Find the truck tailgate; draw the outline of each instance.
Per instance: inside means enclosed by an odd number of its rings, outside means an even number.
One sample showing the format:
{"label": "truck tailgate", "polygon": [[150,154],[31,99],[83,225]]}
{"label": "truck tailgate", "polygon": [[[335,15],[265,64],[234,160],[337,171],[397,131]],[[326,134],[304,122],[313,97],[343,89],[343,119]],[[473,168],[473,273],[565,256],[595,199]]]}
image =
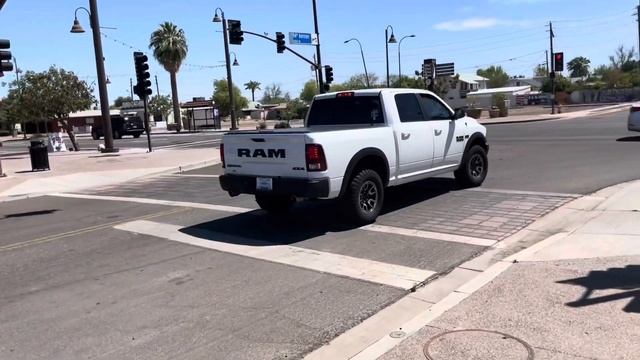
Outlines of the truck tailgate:
{"label": "truck tailgate", "polygon": [[305,133],[239,133],[225,134],[223,138],[225,162],[226,166],[225,173],[228,174],[279,177],[307,177],[305,152],[306,138]]}

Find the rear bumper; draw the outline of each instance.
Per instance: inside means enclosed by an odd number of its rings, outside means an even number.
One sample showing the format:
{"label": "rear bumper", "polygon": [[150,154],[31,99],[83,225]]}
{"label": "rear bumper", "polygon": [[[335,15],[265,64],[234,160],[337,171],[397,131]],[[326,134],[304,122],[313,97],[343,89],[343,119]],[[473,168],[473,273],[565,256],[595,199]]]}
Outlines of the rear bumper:
{"label": "rear bumper", "polygon": [[[329,196],[330,186],[329,178],[311,179],[273,177],[273,190],[268,192],[269,194],[282,195],[292,195],[302,198],[324,198]],[[233,196],[240,194],[256,194],[256,176],[234,175],[221,175],[219,178],[222,189],[228,192]]]}

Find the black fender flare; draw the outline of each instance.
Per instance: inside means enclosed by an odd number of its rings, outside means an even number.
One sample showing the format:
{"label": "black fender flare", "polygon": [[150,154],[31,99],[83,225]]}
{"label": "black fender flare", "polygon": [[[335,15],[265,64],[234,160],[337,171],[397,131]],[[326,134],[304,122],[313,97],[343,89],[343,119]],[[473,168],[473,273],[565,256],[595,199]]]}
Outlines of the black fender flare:
{"label": "black fender flare", "polygon": [[465,147],[464,152],[465,155],[469,149],[470,149],[471,145],[477,142],[480,142],[485,148],[488,153],[489,147],[486,137],[481,133],[479,132],[475,132],[477,133],[472,134],[468,140]]}
{"label": "black fender flare", "polygon": [[351,159],[348,164],[344,175],[341,188],[340,195],[344,194],[347,188],[348,180],[353,176],[353,172],[360,161],[364,158],[368,156],[375,156],[381,158],[384,162],[385,169],[387,169],[387,174],[382,179],[385,186],[387,185],[389,181],[390,171],[388,159],[383,151],[377,148],[370,147],[362,149],[355,154]]}

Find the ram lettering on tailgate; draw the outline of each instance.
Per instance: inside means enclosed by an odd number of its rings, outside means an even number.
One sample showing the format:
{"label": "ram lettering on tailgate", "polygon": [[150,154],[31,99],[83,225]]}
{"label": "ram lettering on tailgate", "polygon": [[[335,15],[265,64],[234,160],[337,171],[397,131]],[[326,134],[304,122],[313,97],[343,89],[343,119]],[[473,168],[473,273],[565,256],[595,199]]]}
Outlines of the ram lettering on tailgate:
{"label": "ram lettering on tailgate", "polygon": [[249,149],[239,148],[237,151],[237,156],[240,158],[244,157],[255,158],[286,158],[286,153],[285,149],[254,149],[253,152]]}

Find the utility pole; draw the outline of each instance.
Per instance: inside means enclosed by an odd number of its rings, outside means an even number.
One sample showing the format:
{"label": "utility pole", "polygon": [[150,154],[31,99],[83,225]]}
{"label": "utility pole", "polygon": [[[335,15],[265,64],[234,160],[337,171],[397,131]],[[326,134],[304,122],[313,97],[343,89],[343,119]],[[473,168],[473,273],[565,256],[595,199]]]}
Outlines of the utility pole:
{"label": "utility pole", "polygon": [[548,75],[549,72],[549,59],[548,50],[545,50],[545,57],[546,69]]}
{"label": "utility pole", "polygon": [[133,87],[132,78],[130,78],[130,96],[133,102]]}
{"label": "utility pole", "polygon": [[157,75],[154,75],[155,79],[156,88],[156,92],[157,96],[160,96],[160,93],[159,88]]}
{"label": "utility pole", "polygon": [[313,10],[314,24],[315,32],[317,39],[316,51],[317,59],[317,72],[319,88],[319,93],[325,93],[324,84],[322,70],[321,53],[320,48],[319,25],[318,27],[317,11],[316,0],[312,0]]}
{"label": "utility pole", "polygon": [[[319,90],[320,88],[320,87],[318,75],[318,69],[314,67],[312,67],[312,69],[315,73],[316,80],[316,84],[318,87]],[[313,62],[317,64],[317,59],[315,53],[313,56]]]}
{"label": "utility pole", "polygon": [[[549,74],[551,83],[551,105],[552,111],[551,109],[551,114],[555,114],[555,70],[554,61],[551,61],[550,64],[551,70]],[[549,22],[550,45],[550,53],[551,57],[554,57],[553,44],[554,35],[552,26],[552,22]]]}
{"label": "utility pole", "polygon": [[637,13],[636,11],[638,26],[638,42],[639,48],[638,46],[639,65],[640,67],[640,2],[639,0],[639,4],[636,8]]}

